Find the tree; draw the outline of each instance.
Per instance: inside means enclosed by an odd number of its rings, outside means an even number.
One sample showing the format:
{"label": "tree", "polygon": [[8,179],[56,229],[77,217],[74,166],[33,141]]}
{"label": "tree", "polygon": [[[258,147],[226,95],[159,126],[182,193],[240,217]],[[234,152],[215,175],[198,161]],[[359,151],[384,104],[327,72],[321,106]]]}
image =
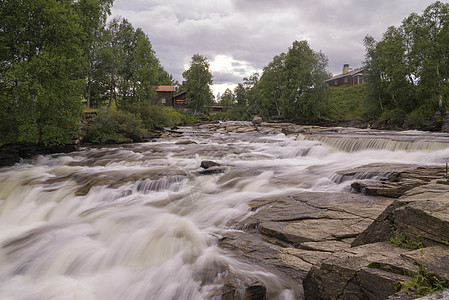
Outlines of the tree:
{"label": "tree", "polygon": [[195,112],[204,112],[205,106],[212,103],[214,97],[210,87],[212,83],[212,75],[209,70],[209,64],[206,58],[199,54],[195,54],[192,58],[189,69],[183,72],[183,76],[185,80],[182,84],[182,89],[187,92],[187,97],[189,105]]}
{"label": "tree", "polygon": [[135,29],[128,20],[121,18],[114,18],[103,31],[100,32],[96,54],[96,67],[94,73],[94,78],[92,87],[93,93],[93,101],[97,105],[107,99],[109,108],[114,102],[118,109],[130,109],[134,106],[140,107],[142,105],[155,104],[156,95],[155,86],[163,84],[172,84],[172,77],[164,70],[155,54],[148,36],[139,28]]}
{"label": "tree", "polygon": [[284,83],[285,73],[285,64],[286,54],[282,53],[279,55],[275,56],[271,62],[263,69],[263,74],[260,79],[257,86],[257,90],[259,91],[259,96],[258,100],[259,104],[259,110],[258,114],[266,118],[273,116],[281,116],[281,103],[282,93],[281,89]]}
{"label": "tree", "polygon": [[219,102],[223,107],[224,110],[227,110],[231,108],[235,105],[236,102],[235,97],[231,90],[228,88],[227,88],[221,97]]}
{"label": "tree", "polygon": [[81,101],[84,87],[83,73],[84,59],[83,53],[85,37],[79,15],[76,12],[75,1],[38,0],[20,1],[5,0],[0,3],[0,26],[2,33],[0,41],[0,64],[1,68],[0,87],[0,108],[2,119],[0,128],[9,130],[1,133],[2,143],[15,142],[25,142],[42,143],[47,146],[61,145],[69,143],[76,135],[80,118]]}
{"label": "tree", "polygon": [[324,81],[331,76],[326,70],[327,64],[327,59],[321,52],[317,53],[311,49],[306,41],[295,41],[289,49],[287,53],[282,53],[274,57],[272,61],[263,69],[263,73],[252,89],[253,99],[248,99],[249,109],[253,112],[267,118],[274,116],[279,116],[294,120],[308,120],[320,118],[323,113],[325,113],[326,103],[330,94],[329,86]]}
{"label": "tree", "polygon": [[449,87],[449,53],[447,45],[449,44],[449,5],[438,1],[426,8],[422,15],[412,14],[402,22],[401,27],[391,27],[385,32],[381,41],[377,42],[370,36],[365,37],[365,46],[367,52],[365,66],[368,78],[368,97],[371,103],[377,103],[372,110],[387,113],[394,110],[409,114],[413,112],[429,117],[437,110],[444,111],[448,105]]}
{"label": "tree", "polygon": [[89,108],[91,103],[94,74],[96,68],[100,67],[96,58],[96,53],[98,45],[97,41],[100,36],[100,32],[104,29],[107,15],[109,15],[113,0],[80,0],[75,3],[75,8],[79,15],[85,36],[84,47],[84,55],[86,58],[85,75],[87,84],[86,85],[86,90],[87,108]]}
{"label": "tree", "polygon": [[309,46],[307,41],[295,41],[286,54],[285,61],[283,84],[281,88],[282,94],[281,98],[282,104],[282,110],[284,117],[292,119],[311,119],[320,118],[325,108],[325,104],[329,96],[329,87],[325,82],[330,76],[326,70],[327,64],[327,59],[324,54],[313,51]]}

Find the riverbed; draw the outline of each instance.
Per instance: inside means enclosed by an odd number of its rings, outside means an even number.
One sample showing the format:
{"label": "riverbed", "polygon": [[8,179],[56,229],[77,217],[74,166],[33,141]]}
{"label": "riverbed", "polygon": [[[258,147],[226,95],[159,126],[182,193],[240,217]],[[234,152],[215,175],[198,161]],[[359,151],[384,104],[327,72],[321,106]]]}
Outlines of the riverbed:
{"label": "riverbed", "polygon": [[[232,224],[243,224],[254,212],[249,205],[252,200],[309,192],[326,193],[351,193],[352,178],[341,179],[337,172],[372,164],[443,166],[449,159],[449,135],[423,132],[384,132],[368,130],[337,128],[322,129],[304,128],[295,132],[287,132],[280,126],[255,127],[248,123],[225,123],[207,127],[185,127],[177,129],[177,134],[146,143],[83,148],[76,152],[42,156],[0,169],[0,293],[4,299],[221,299],[225,293],[229,275],[233,276],[234,294],[244,299],[248,286],[264,286],[270,299],[295,299],[295,291],[276,274],[260,265],[248,262],[228,249],[218,246],[222,236],[241,229]],[[217,165],[207,169],[200,166],[202,161],[214,161]]]}

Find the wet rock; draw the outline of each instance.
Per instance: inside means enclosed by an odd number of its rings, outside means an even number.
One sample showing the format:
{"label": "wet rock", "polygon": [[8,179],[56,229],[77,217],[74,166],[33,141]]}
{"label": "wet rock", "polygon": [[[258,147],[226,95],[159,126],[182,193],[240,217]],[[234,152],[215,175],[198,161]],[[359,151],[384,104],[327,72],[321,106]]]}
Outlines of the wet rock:
{"label": "wet rock", "polygon": [[202,161],[200,166],[202,167],[200,168],[208,169],[212,167],[221,166],[220,164],[213,161],[205,160],[206,161]]}
{"label": "wet rock", "polygon": [[392,201],[386,198],[374,197],[356,194],[344,193],[327,193],[310,192],[286,196],[255,199],[249,203],[250,208],[254,213],[249,217],[233,224],[238,229],[246,231],[242,232],[225,233],[219,244],[222,247],[233,250],[237,255],[266,268],[275,273],[281,273],[287,282],[291,282],[290,287],[295,290],[298,295],[302,294],[302,281],[313,266],[336,253],[349,249],[353,238],[362,232]]}
{"label": "wet rock", "polygon": [[265,286],[260,282],[253,282],[247,289],[246,287],[246,292],[245,299],[250,300],[266,300],[266,296],[267,290]]}
{"label": "wet rock", "polygon": [[394,165],[380,164],[368,165],[346,171],[341,171],[337,173],[338,178],[337,181],[341,182],[349,180],[360,179],[364,181],[356,181],[350,185],[355,191],[369,195],[396,198],[400,197],[413,188],[425,185],[436,179],[443,179],[445,172],[444,167],[421,167],[414,165],[404,165],[398,164]]}
{"label": "wet rock", "polygon": [[226,168],[222,167],[210,167],[210,168],[197,172],[201,175],[211,175],[224,173],[226,172]]}
{"label": "wet rock", "polygon": [[449,247],[445,246],[434,246],[404,253],[400,256],[406,260],[418,266],[423,269],[430,274],[435,275],[438,277],[449,281]]}
{"label": "wet rock", "polygon": [[190,140],[181,140],[179,141],[178,141],[174,144],[179,145],[184,145],[193,144],[197,144],[197,142]]}
{"label": "wet rock", "polygon": [[263,120],[262,119],[261,117],[257,116],[255,116],[252,120],[251,122],[255,125],[257,125],[261,124]]}

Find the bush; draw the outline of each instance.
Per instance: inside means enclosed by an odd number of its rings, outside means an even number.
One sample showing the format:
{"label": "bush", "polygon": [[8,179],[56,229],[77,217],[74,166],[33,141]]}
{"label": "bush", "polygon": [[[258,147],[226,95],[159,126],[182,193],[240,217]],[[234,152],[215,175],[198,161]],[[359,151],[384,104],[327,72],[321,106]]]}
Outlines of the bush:
{"label": "bush", "polygon": [[394,109],[392,110],[387,110],[383,112],[379,119],[379,121],[380,121],[391,126],[400,127],[403,125],[406,117],[406,113],[402,110],[398,109]]}
{"label": "bush", "polygon": [[212,120],[216,120],[227,121],[227,120],[242,121],[251,120],[251,116],[250,115],[247,111],[247,107],[242,107],[236,106],[231,108],[226,111],[214,112],[209,113],[210,116]]}
{"label": "bush", "polygon": [[329,100],[328,107],[326,108],[328,117],[335,121],[350,120],[360,120],[362,116],[366,115],[366,109],[364,103],[366,96],[366,88],[364,84],[360,85],[353,86],[331,87],[331,96]]}
{"label": "bush", "polygon": [[86,141],[93,143],[122,143],[136,141],[140,141],[145,131],[141,119],[136,117],[132,114],[130,112],[101,109],[91,125],[89,127],[86,136]]}
{"label": "bush", "polygon": [[171,108],[160,105],[153,105],[151,106],[145,106],[138,108],[134,109],[135,115],[141,118],[143,123],[144,127],[149,130],[161,129],[165,127],[169,127],[171,128],[181,124],[182,122],[182,115],[177,111]]}
{"label": "bush", "polygon": [[181,125],[190,126],[191,126],[201,121],[200,120],[198,117],[197,117],[187,113],[180,113],[181,117]]}
{"label": "bush", "polygon": [[429,121],[431,117],[429,114],[428,110],[422,107],[421,107],[408,114],[407,116],[404,123],[404,127],[408,129],[421,129],[425,128],[429,125]]}

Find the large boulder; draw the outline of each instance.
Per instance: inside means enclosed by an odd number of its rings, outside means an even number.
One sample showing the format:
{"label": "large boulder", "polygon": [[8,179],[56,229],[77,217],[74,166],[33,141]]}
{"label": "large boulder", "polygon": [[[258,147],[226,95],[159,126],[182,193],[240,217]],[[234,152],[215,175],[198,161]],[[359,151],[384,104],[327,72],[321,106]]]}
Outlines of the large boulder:
{"label": "large boulder", "polygon": [[359,236],[353,241],[352,246],[356,246],[381,241],[386,241],[400,234],[405,238],[422,244],[422,246],[443,245],[449,241],[449,185],[438,184],[434,183],[422,187],[416,188],[408,192],[402,197],[395,201]]}
{"label": "large boulder", "polygon": [[[336,254],[331,257],[312,267],[306,278],[303,281],[305,295],[306,299],[374,299],[385,299],[399,291],[411,278],[405,274],[419,271],[417,267],[401,258],[401,254],[408,250],[395,247],[387,243],[377,243],[359,247]],[[400,261],[401,267],[394,267],[394,271],[389,270],[383,266],[388,266],[391,261]]]}
{"label": "large boulder", "polygon": [[351,248],[332,254],[326,259],[312,267],[303,282],[305,297],[311,299],[411,299],[412,292],[400,291],[409,287],[409,282],[418,275],[422,277],[437,278],[443,282],[449,280],[449,217],[449,185],[438,184],[436,180],[430,184],[412,189],[388,206],[382,214],[364,231],[351,243]]}

